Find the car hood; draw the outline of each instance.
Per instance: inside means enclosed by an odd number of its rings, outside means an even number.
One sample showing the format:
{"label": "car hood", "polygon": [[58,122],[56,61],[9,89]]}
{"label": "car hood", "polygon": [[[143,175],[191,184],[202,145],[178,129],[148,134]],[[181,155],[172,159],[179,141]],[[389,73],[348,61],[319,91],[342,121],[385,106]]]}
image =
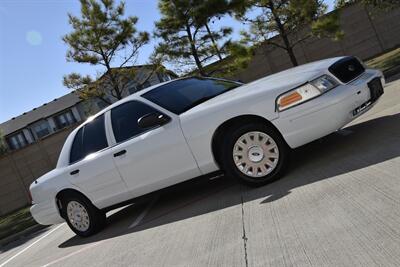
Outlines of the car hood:
{"label": "car hood", "polygon": [[337,61],[343,57],[337,57],[318,61],[302,65],[279,72],[265,77],[257,80],[246,85],[252,86],[259,83],[268,84],[268,88],[278,87],[281,85],[291,85],[300,83],[304,83],[313,79],[319,74],[326,71],[329,67]]}
{"label": "car hood", "polygon": [[207,101],[194,108],[192,111],[200,110],[208,106],[212,106],[222,102],[231,101],[240,98],[257,96],[261,94],[269,94],[270,96],[275,98],[276,96],[303,84],[316,78],[327,72],[328,68],[334,63],[344,57],[337,57],[318,61],[302,65],[280,72],[273,74],[241,86],[218,96]]}

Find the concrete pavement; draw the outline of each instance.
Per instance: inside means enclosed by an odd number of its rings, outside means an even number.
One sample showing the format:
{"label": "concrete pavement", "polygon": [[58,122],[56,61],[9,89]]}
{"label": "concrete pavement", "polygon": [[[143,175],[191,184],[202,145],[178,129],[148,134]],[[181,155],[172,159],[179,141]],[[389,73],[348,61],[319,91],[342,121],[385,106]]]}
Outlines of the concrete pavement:
{"label": "concrete pavement", "polygon": [[86,239],[78,238],[65,225],[52,227],[27,238],[0,248],[0,266],[36,266],[226,266],[400,266],[400,80],[387,84],[385,94],[375,107],[343,130],[298,149],[293,154],[291,167],[284,178],[270,185],[255,189],[242,186],[226,178],[209,181],[197,181],[162,195],[149,207],[148,202],[132,205],[113,213],[108,219],[108,227],[97,235]]}

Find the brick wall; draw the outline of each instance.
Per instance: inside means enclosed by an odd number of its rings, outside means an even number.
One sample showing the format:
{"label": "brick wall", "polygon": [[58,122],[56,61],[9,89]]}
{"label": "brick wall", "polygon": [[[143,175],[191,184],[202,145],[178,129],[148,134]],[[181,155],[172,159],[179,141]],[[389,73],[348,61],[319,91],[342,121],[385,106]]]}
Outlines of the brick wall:
{"label": "brick wall", "polygon": [[24,148],[7,154],[0,157],[0,215],[5,214],[29,204],[29,199],[28,190],[31,183],[39,177],[55,167],[61,150],[65,140],[68,135],[75,127],[71,127],[50,136]]}

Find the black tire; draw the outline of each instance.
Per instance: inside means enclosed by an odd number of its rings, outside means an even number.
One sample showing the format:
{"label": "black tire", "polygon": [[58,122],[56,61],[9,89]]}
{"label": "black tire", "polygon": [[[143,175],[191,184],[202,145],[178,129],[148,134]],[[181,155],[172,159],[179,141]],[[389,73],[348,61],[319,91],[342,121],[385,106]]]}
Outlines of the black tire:
{"label": "black tire", "polygon": [[[235,125],[226,131],[221,146],[221,151],[220,151],[222,167],[226,174],[237,179],[242,183],[249,186],[256,187],[265,185],[279,179],[287,168],[289,160],[290,149],[282,137],[274,128],[259,122],[252,122],[242,125]],[[279,151],[279,156],[278,161],[275,167],[271,172],[264,176],[254,177],[247,175],[240,170],[239,170],[234,161],[233,154],[234,145],[239,138],[245,134],[254,131],[261,132],[266,134],[275,141]]]}
{"label": "black tire", "polygon": [[[104,228],[106,221],[106,217],[105,213],[100,210],[93,205],[86,197],[77,193],[70,193],[61,200],[62,204],[62,212],[63,217],[72,231],[78,235],[82,237],[88,237],[95,234]],[[79,203],[87,212],[89,220],[89,224],[87,228],[83,231],[76,227],[70,220],[67,213],[67,206],[72,202],[72,204]]]}

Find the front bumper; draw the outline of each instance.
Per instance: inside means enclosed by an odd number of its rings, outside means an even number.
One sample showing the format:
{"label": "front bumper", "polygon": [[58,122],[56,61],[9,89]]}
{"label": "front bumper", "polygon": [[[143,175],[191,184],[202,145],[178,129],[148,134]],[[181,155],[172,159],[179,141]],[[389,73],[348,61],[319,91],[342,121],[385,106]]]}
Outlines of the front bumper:
{"label": "front bumper", "polygon": [[30,209],[30,211],[32,215],[36,222],[43,225],[49,225],[56,224],[64,222],[64,220],[60,215],[57,207],[55,201],[45,201],[47,202],[36,203],[38,204],[33,204]]}
{"label": "front bumper", "polygon": [[[295,148],[327,135],[341,128],[359,116],[363,114],[373,107],[376,102],[371,103],[367,106],[362,106],[369,101],[371,97],[370,91],[368,87],[368,83],[378,76],[384,83],[382,72],[375,70],[367,70],[364,74],[350,83],[341,85],[318,97],[310,101],[280,113],[278,118],[272,122],[282,134],[287,143],[291,148]],[[354,113],[354,111],[361,107],[363,108]]]}

